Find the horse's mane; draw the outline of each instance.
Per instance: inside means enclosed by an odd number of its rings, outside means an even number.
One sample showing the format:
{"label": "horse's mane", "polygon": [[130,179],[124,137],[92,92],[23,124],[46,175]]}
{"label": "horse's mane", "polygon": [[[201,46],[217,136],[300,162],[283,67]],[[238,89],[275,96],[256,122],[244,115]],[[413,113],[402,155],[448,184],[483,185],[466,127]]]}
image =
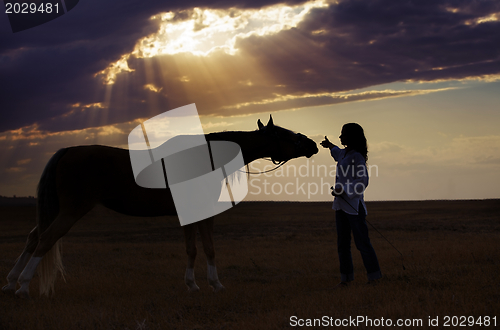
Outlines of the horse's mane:
{"label": "horse's mane", "polygon": [[214,132],[206,134],[207,139],[209,137],[223,138],[225,136],[238,134],[245,133],[257,132],[258,130],[254,131],[228,131]]}
{"label": "horse's mane", "polygon": [[[264,129],[259,129],[252,131],[228,131],[214,132],[206,134],[206,137],[214,137],[221,138],[225,135],[231,135],[245,133],[262,133],[262,134],[266,132],[266,127],[262,128]],[[284,128],[280,126],[274,124],[274,128],[293,134],[296,134],[296,132],[292,130]]]}

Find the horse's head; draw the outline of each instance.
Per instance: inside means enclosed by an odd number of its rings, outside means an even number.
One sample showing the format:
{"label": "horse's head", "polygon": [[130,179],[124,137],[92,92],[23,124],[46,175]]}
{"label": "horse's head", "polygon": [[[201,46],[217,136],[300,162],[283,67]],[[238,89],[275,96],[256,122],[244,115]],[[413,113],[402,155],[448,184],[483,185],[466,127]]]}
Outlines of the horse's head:
{"label": "horse's head", "polygon": [[280,162],[304,156],[308,158],[317,153],[318,149],[316,143],[301,133],[296,133],[290,130],[274,125],[272,117],[270,115],[270,119],[265,127],[259,119],[258,122],[259,132],[265,136],[267,145],[270,150],[270,157],[275,162]]}

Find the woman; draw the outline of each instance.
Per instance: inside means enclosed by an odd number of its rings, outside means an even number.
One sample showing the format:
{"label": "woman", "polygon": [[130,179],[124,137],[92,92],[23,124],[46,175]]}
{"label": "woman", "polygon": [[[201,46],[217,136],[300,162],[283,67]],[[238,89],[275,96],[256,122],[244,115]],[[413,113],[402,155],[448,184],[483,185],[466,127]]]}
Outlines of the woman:
{"label": "woman", "polygon": [[356,123],[348,123],[343,126],[339,139],[345,148],[341,149],[329,141],[327,137],[320,144],[325,148],[330,149],[331,154],[337,163],[335,187],[332,187],[332,193],[335,197],[332,209],[336,210],[337,242],[341,276],[341,281],[336,287],[346,287],[354,278],[351,250],[351,230],[354,237],[355,245],[360,252],[366,269],[369,284],[382,277],[377,257],[369,238],[367,224],[365,219],[367,212],[364,200],[364,191],[368,184],[368,173],[366,165],[367,158],[367,142],[362,127]]}

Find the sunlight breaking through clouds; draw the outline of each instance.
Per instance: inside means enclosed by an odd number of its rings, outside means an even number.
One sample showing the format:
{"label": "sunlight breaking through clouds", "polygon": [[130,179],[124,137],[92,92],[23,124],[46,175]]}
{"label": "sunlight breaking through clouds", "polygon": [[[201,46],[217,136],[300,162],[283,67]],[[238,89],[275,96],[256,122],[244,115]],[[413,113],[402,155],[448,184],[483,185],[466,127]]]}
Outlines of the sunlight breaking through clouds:
{"label": "sunlight breaking through clouds", "polygon": [[[275,98],[260,100],[262,101],[245,102],[234,105],[222,107],[222,109],[238,109],[246,107],[255,107],[270,104],[283,103],[287,103],[290,108],[298,108],[309,107],[317,105],[332,104],[340,103],[350,101],[369,101],[391,97],[412,96],[420,95],[457,89],[457,87],[447,87],[445,88],[413,90],[389,90],[389,89],[377,91],[352,92],[330,93],[318,93],[314,94],[308,93],[300,95],[283,95],[275,94]],[[326,104],[324,100],[328,100]]]}
{"label": "sunlight breaking through clouds", "polygon": [[273,34],[296,27],[313,8],[323,8],[328,6],[325,0],[314,0],[299,5],[291,6],[280,4],[260,9],[240,9],[236,8],[224,9],[206,9],[196,8],[175,12],[162,13],[151,17],[151,20],[157,20],[161,21],[159,31],[140,40],[136,44],[134,49],[131,53],[123,55],[118,61],[111,64],[104,70],[95,75],[103,75],[105,84],[114,84],[117,75],[121,72],[132,72],[127,62],[131,56],[138,58],[149,58],[155,56],[188,52],[197,56],[207,56],[212,52],[219,50],[234,56],[238,51],[235,46],[238,38],[247,38],[253,35],[263,36]]}
{"label": "sunlight breaking through clouds", "polygon": [[492,22],[496,22],[500,21],[500,12],[496,13],[494,13],[487,16],[471,19],[466,21],[465,24],[466,25],[475,25]]}
{"label": "sunlight breaking through clouds", "polygon": [[95,74],[94,77],[96,77],[100,75],[104,75],[104,80],[105,84],[112,84],[116,81],[116,77],[118,73],[125,71],[126,72],[133,72],[134,70],[129,68],[127,60],[130,58],[130,54],[125,54],[116,62],[112,63],[105,69]]}
{"label": "sunlight breaking through clouds", "polygon": [[161,87],[159,88],[152,84],[146,84],[145,86],[144,84],[144,89],[149,90],[153,92],[158,93],[162,91],[163,87]]}

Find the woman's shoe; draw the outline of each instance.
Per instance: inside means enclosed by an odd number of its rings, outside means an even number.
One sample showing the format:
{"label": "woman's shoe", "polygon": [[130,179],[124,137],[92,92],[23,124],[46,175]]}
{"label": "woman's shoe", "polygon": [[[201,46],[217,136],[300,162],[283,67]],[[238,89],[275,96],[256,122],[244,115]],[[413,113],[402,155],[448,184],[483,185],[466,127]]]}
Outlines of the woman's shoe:
{"label": "woman's shoe", "polygon": [[335,289],[346,288],[349,286],[349,282],[342,281],[334,287]]}

